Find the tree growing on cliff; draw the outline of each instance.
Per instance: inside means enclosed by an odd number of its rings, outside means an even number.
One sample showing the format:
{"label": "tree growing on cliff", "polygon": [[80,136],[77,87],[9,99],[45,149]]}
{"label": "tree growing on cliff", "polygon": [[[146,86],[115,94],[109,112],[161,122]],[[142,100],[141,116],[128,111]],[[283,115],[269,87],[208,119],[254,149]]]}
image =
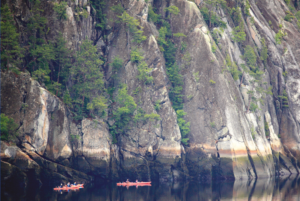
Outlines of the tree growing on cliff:
{"label": "tree growing on cliff", "polygon": [[190,139],[186,137],[187,135],[190,131],[190,122],[186,122],[183,118],[187,113],[182,110],[178,110],[176,111],[177,115],[177,122],[180,129],[182,138],[181,141],[184,145],[187,145],[189,140]]}
{"label": "tree growing on cliff", "polygon": [[243,54],[243,59],[245,60],[247,64],[250,68],[250,69],[254,71],[256,68],[256,61],[257,57],[255,53],[253,48],[249,45],[247,45],[245,49],[244,56]]}
{"label": "tree growing on cliff", "polygon": [[110,128],[110,131],[113,137],[113,143],[117,143],[116,137],[117,135],[122,133],[128,129],[129,123],[132,119],[133,114],[137,106],[135,102],[133,97],[129,95],[127,89],[127,85],[124,84],[118,91],[118,94],[116,98],[116,102],[118,106],[113,112],[113,118],[115,122]]}
{"label": "tree growing on cliff", "polygon": [[138,50],[139,49],[134,49],[133,51],[132,49],[130,56],[131,54],[131,60],[132,62],[137,64],[138,73],[137,78],[144,83],[148,84],[152,82],[153,81],[153,77],[150,75],[151,69],[152,68],[149,68],[147,63],[144,61],[142,60],[144,59],[142,51]]}
{"label": "tree growing on cliff", "polygon": [[76,61],[70,70],[72,79],[74,81],[74,85],[72,89],[74,99],[73,102],[76,106],[77,104],[78,111],[83,110],[89,110],[90,115],[95,114],[95,110],[97,110],[97,114],[101,115],[106,107],[106,101],[102,94],[105,91],[104,86],[103,75],[101,71],[100,66],[103,62],[99,59],[99,55],[97,53],[97,49],[92,43],[92,41],[85,39],[82,43],[76,55]]}
{"label": "tree growing on cliff", "polygon": [[67,18],[66,10],[67,4],[68,3],[63,1],[59,3],[57,2],[58,3],[54,3],[54,7],[53,8],[57,15],[57,18],[60,20],[66,20]]}
{"label": "tree growing on cliff", "polygon": [[91,0],[91,4],[92,8],[96,11],[96,26],[94,26],[98,29],[104,30],[103,29],[105,28],[107,19],[106,16],[105,12],[106,2],[103,0]]}
{"label": "tree growing on cliff", "polygon": [[131,17],[125,10],[121,16],[118,16],[122,22],[126,25],[130,33],[131,32],[133,35],[133,41],[139,44],[140,43],[145,40],[146,40],[147,37],[143,35],[143,27],[140,27],[140,24],[138,20],[133,17]]}
{"label": "tree growing on cliff", "polygon": [[18,126],[14,121],[14,119],[10,118],[3,113],[1,113],[0,128],[1,134],[0,139],[5,141],[9,141],[13,140],[17,137],[18,133],[17,131],[18,127]]}
{"label": "tree growing on cliff", "polygon": [[16,73],[19,72],[19,66],[23,57],[23,53],[24,49],[20,47],[19,42],[19,34],[17,33],[12,14],[9,9],[8,5],[6,3],[1,9],[1,61],[1,65],[2,69],[6,69],[11,70]]}

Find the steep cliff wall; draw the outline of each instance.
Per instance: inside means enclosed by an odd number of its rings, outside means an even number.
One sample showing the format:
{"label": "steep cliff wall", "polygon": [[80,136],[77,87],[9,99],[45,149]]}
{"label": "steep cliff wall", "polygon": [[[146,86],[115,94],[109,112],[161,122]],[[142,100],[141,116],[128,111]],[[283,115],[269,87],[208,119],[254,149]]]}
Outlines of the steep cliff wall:
{"label": "steep cliff wall", "polygon": [[[128,94],[132,96],[137,106],[134,116],[138,113],[139,108],[146,114],[158,114],[160,118],[141,121],[129,121],[128,128],[122,133],[112,137],[111,130],[116,122],[112,117],[119,104],[113,101],[118,98],[118,89],[107,95],[108,101],[107,117],[84,118],[75,122],[72,111],[57,97],[45,89],[26,72],[16,75],[6,71],[1,73],[1,112],[14,119],[19,126],[19,137],[15,142],[17,147],[1,142],[1,159],[6,169],[6,177],[0,179],[9,181],[14,172],[26,173],[22,182],[33,173],[42,183],[47,182],[47,174],[59,179],[92,181],[95,176],[104,179],[122,179],[157,180],[168,181],[186,178],[194,179],[229,178],[240,179],[270,177],[282,174],[298,173],[300,121],[298,82],[299,83],[300,35],[295,18],[289,22],[284,20],[286,14],[289,9],[284,1],[263,1],[227,2],[222,6],[222,1],[210,4],[181,0],[159,1],[130,0],[119,2],[106,1],[105,13],[108,20],[105,31],[95,28],[96,22],[90,1],[68,1],[66,8],[67,20],[61,21],[57,20],[52,3],[42,1],[46,9],[43,14],[48,20],[48,40],[54,40],[61,31],[69,49],[76,51],[86,37],[92,40],[105,61],[100,70],[104,72],[106,89],[121,88],[126,83]],[[152,10],[169,24],[169,42],[176,48],[172,55],[182,77],[182,100],[185,120],[190,123],[189,140],[187,144],[182,141],[182,131],[174,101],[171,96],[174,85],[167,65],[169,61],[162,47],[162,35],[161,28],[166,24],[154,22],[147,16]],[[146,39],[140,43],[133,42],[131,33],[125,23],[118,23],[116,15],[110,8],[120,3],[128,14],[138,20]],[[13,11],[20,36],[20,44],[25,43],[30,33],[25,32],[26,20],[30,14],[30,3],[20,0],[15,2],[7,2]],[[131,60],[130,53],[137,50],[141,53],[144,61],[150,69],[149,73],[154,80],[147,84],[138,77],[140,73],[138,63]],[[208,22],[204,12],[199,10],[206,5],[212,14],[219,17],[226,26],[222,28]],[[240,41],[234,38],[238,16],[240,16],[238,23],[245,33],[245,39]],[[256,57],[255,67],[250,65],[245,55],[250,45]],[[124,61],[122,67],[116,72],[111,64],[116,55]],[[78,14],[77,7],[87,11],[87,17],[74,20]],[[179,9],[178,13],[169,10],[174,5]],[[282,39],[278,43],[278,35],[283,32]],[[267,51],[267,57],[263,59],[263,51]],[[248,12],[245,11],[246,4],[250,6]],[[179,37],[175,37],[176,33],[181,33]]]}

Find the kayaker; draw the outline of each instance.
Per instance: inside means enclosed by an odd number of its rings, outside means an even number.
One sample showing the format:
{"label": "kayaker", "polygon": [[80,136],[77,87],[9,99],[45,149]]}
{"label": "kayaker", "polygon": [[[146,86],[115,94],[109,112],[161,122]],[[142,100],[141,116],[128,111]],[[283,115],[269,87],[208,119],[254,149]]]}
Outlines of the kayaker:
{"label": "kayaker", "polygon": [[60,188],[64,187],[63,186],[62,182],[60,185]]}
{"label": "kayaker", "polygon": [[127,178],[126,183],[129,183],[129,179],[128,180]]}
{"label": "kayaker", "polygon": [[70,187],[70,182],[69,183],[68,181],[67,186]]}
{"label": "kayaker", "polygon": [[136,180],[136,183],[138,183],[138,180]]}
{"label": "kayaker", "polygon": [[77,185],[75,181],[73,185],[74,186],[76,186]]}

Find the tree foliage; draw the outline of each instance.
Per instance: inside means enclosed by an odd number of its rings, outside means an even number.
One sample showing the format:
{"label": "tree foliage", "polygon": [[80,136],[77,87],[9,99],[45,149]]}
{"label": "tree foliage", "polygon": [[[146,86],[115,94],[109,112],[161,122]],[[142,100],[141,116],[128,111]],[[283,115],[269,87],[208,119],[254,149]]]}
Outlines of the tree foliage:
{"label": "tree foliage", "polygon": [[148,21],[153,21],[151,22],[156,23],[160,21],[161,16],[160,15],[155,13],[152,6],[149,6],[148,15]]}
{"label": "tree foliage", "polygon": [[124,11],[124,9],[120,3],[111,7],[111,10],[118,15],[122,15]]}
{"label": "tree foliage", "polygon": [[14,119],[10,118],[3,113],[1,113],[1,117],[0,126],[1,134],[0,139],[5,141],[9,141],[14,140],[18,135],[18,131],[17,133],[18,126],[14,121]]}
{"label": "tree foliage", "polygon": [[127,89],[127,85],[124,84],[118,91],[118,94],[116,98],[116,102],[118,105],[117,109],[113,111],[113,118],[116,122],[111,126],[110,130],[113,137],[113,143],[116,143],[116,135],[121,134],[128,129],[129,125],[129,123],[131,120],[134,112],[137,106],[135,102],[133,97],[129,95]]}
{"label": "tree foliage", "polygon": [[9,69],[16,73],[19,72],[20,63],[23,56],[24,49],[20,47],[19,42],[19,35],[16,30],[14,23],[13,17],[11,13],[7,4],[5,4],[5,5],[1,7],[1,65],[2,69]]}
{"label": "tree foliage", "polygon": [[177,15],[181,12],[180,11],[179,8],[173,5],[172,5],[168,7],[163,10],[167,11],[172,14]]}
{"label": "tree foliage", "polygon": [[151,70],[152,72],[151,68],[149,68],[147,63],[144,61],[142,60],[144,59],[142,51],[138,50],[139,49],[135,49],[131,51],[131,60],[133,63],[137,63],[138,74],[137,78],[144,83],[146,83],[147,84],[152,82],[153,81],[153,77],[150,74]]}
{"label": "tree foliage", "polygon": [[219,18],[215,12],[211,11],[205,6],[204,6],[200,8],[201,14],[202,14],[205,21],[210,28],[213,27],[217,27],[226,28],[226,23]]}
{"label": "tree foliage", "polygon": [[244,31],[244,26],[238,26],[234,28],[232,32],[233,38],[234,41],[237,42],[241,42],[245,41],[246,35]]}
{"label": "tree foliage", "polygon": [[105,9],[106,5],[105,0],[91,0],[91,6],[95,9],[96,13],[96,28],[102,30],[105,28],[107,19],[106,18]]}
{"label": "tree foliage", "polygon": [[183,110],[178,110],[176,111],[177,115],[177,122],[180,129],[182,138],[181,141],[183,144],[187,145],[187,143],[189,139],[189,138],[186,137],[187,135],[190,131],[190,122],[186,122],[183,118],[186,114]]}
{"label": "tree foliage", "polygon": [[244,52],[244,56],[243,57],[246,62],[251,69],[255,69],[257,56],[256,55],[253,48],[249,45],[247,45]]}
{"label": "tree foliage", "polygon": [[66,20],[67,18],[66,10],[67,4],[67,2],[61,1],[60,3],[56,2],[58,3],[54,3],[54,7],[53,8],[57,15],[57,18],[60,20]]}
{"label": "tree foliage", "polygon": [[146,40],[147,37],[143,35],[143,28],[142,26],[139,30],[140,25],[139,21],[133,17],[129,15],[125,10],[121,16],[118,16],[123,23],[126,24],[126,25],[131,33],[133,34],[133,41],[139,44],[140,43],[145,40]]}
{"label": "tree foliage", "polygon": [[264,63],[266,66],[268,55],[268,49],[266,45],[266,44],[264,37],[261,41],[262,45],[262,48],[260,53],[261,57],[261,59]]}
{"label": "tree foliage", "polygon": [[[100,92],[104,92],[104,86],[103,75],[100,69],[100,66],[103,62],[99,59],[99,55],[97,53],[97,49],[92,43],[92,41],[85,39],[82,43],[76,55],[76,61],[70,70],[71,70],[71,76],[74,83],[72,90],[74,98],[73,103],[75,104],[78,111],[76,112],[82,113],[85,109],[90,110],[90,114],[94,114],[94,110],[97,110],[97,114],[101,114],[106,107],[105,103],[105,99]],[[83,118],[80,114],[79,119]]]}

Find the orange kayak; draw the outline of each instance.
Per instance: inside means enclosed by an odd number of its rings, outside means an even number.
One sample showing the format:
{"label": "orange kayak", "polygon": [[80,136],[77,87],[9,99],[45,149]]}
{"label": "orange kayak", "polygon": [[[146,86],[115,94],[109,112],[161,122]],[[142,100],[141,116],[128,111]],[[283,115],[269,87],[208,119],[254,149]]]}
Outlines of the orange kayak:
{"label": "orange kayak", "polygon": [[75,186],[67,187],[65,186],[61,188],[59,187],[54,188],[54,190],[70,190],[75,189],[84,188],[83,185],[85,184],[79,184]]}
{"label": "orange kayak", "polygon": [[121,183],[117,183],[117,186],[151,186],[151,182],[131,182],[125,183],[127,182],[123,182]]}

